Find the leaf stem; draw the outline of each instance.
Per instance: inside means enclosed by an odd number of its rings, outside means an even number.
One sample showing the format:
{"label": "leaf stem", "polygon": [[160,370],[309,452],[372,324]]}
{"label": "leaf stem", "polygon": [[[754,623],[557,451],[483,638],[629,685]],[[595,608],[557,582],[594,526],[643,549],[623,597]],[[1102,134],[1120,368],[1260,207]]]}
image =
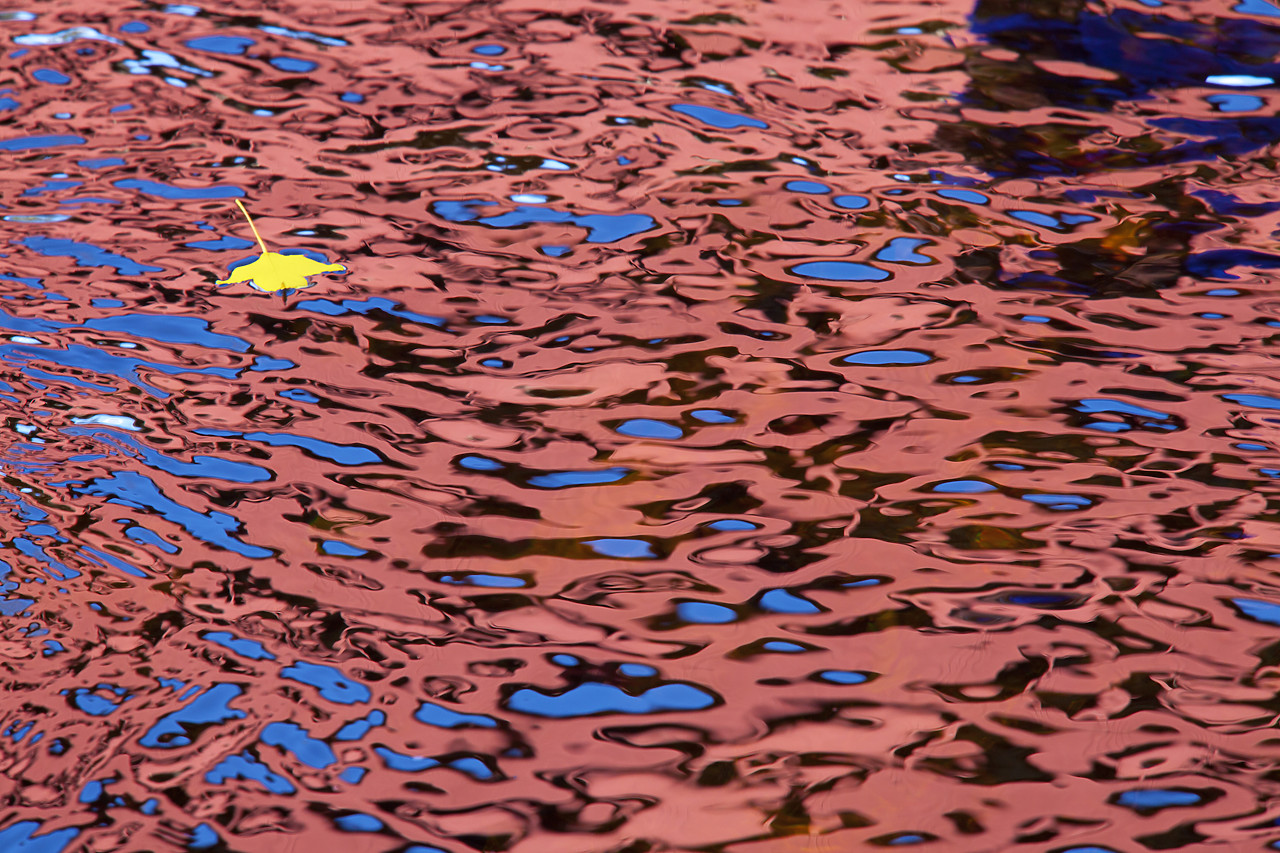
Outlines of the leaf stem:
{"label": "leaf stem", "polygon": [[233,199],[248,223],[264,255],[269,252],[265,244],[256,228],[253,221],[245,207],[241,202],[239,198]]}

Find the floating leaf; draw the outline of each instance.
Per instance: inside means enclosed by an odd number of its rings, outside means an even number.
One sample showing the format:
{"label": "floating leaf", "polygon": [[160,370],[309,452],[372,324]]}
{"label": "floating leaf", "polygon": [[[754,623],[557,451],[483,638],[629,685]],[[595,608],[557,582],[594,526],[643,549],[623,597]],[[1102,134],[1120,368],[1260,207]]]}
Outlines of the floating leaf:
{"label": "floating leaf", "polygon": [[265,292],[276,292],[310,286],[307,276],[329,272],[346,272],[344,265],[320,263],[304,255],[284,255],[268,251],[251,218],[239,199],[234,200],[246,219],[262,251],[260,257],[248,264],[238,267],[224,280],[218,280],[218,284],[250,282],[252,287]]}

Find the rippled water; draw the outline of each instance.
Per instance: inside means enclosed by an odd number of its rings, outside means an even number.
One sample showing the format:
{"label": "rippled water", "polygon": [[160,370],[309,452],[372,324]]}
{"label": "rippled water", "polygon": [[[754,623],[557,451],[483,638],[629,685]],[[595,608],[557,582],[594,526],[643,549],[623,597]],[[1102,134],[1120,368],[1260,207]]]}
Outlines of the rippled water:
{"label": "rippled water", "polygon": [[[0,851],[426,851],[791,853],[918,845],[950,851],[1260,850],[1280,839],[1280,495],[1276,139],[1280,9],[1267,0],[886,2],[426,2],[109,6],[50,0],[0,16],[8,62],[0,88],[1,335]],[[257,253],[234,199],[245,201],[271,248],[348,267],[284,298],[216,282]]]}

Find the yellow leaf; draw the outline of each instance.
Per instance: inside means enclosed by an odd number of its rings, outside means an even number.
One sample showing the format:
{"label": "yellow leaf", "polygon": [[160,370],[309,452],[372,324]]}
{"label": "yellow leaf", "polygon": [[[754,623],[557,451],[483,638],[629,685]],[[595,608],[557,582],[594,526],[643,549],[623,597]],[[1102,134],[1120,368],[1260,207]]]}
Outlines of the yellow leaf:
{"label": "yellow leaf", "polygon": [[323,264],[303,255],[283,255],[267,251],[254,261],[237,268],[224,280],[218,280],[219,284],[250,282],[253,287],[264,292],[273,292],[310,286],[307,276],[325,272],[344,272],[346,267],[338,264]]}
{"label": "yellow leaf", "polygon": [[339,264],[327,264],[318,262],[304,255],[283,255],[268,251],[251,218],[239,199],[234,200],[248,222],[262,251],[261,256],[252,262],[237,268],[224,280],[217,280],[218,284],[249,282],[257,289],[267,293],[310,286],[307,276],[328,272],[345,272],[346,268]]}

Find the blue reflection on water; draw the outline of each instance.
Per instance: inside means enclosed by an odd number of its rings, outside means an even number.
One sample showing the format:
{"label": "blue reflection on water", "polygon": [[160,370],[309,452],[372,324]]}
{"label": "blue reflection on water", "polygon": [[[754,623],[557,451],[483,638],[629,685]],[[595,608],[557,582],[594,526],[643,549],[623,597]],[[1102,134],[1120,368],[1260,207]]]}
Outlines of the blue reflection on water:
{"label": "blue reflection on water", "polygon": [[507,706],[512,710],[530,715],[556,718],[569,718],[604,713],[644,714],[678,710],[700,710],[715,704],[715,698],[707,692],[688,684],[671,683],[656,686],[635,695],[626,692],[614,685],[588,681],[558,695],[547,694],[532,688],[520,688],[507,699]]}
{"label": "blue reflection on water", "polygon": [[870,202],[868,198],[857,195],[848,194],[835,196],[832,200],[837,206],[845,209],[856,210],[865,208],[869,206]]}
{"label": "blue reflection on water", "polygon": [[854,685],[866,682],[869,678],[866,674],[854,671],[840,670],[826,670],[818,673],[818,679],[835,684],[846,685]]}
{"label": "blue reflection on water", "polygon": [[184,43],[190,48],[207,52],[226,55],[243,55],[247,48],[255,44],[254,40],[246,37],[230,36],[206,36],[188,40]]}
{"label": "blue reflection on water", "polygon": [[936,190],[937,195],[947,199],[983,205],[988,204],[990,199],[982,193],[970,190],[949,188]]}
{"label": "blue reflection on water", "polygon": [[109,267],[115,269],[121,275],[135,276],[150,272],[162,272],[162,268],[138,263],[126,257],[108,251],[96,245],[65,239],[40,236],[30,236],[16,241],[42,255],[52,257],[71,257],[86,267]]}
{"label": "blue reflection on water", "polygon": [[334,735],[334,739],[340,741],[351,741],[360,740],[374,728],[386,724],[386,714],[380,710],[373,710],[365,717],[347,723]]}
{"label": "blue reflection on water", "polygon": [[709,528],[721,531],[742,531],[759,529],[760,525],[747,521],[736,519],[723,519],[710,522],[706,525]]}
{"label": "blue reflection on water", "polygon": [[337,758],[332,749],[327,743],[310,735],[306,730],[294,723],[273,722],[264,727],[259,739],[265,745],[279,747],[294,755],[298,760],[316,769],[322,769],[336,763]]}
{"label": "blue reflection on water", "polygon": [[790,272],[795,275],[833,281],[881,281],[889,278],[891,273],[867,264],[844,261],[814,261],[799,264],[791,268]]}
{"label": "blue reflection on water", "polygon": [[378,454],[371,449],[362,445],[344,445],[289,433],[247,432],[243,433],[235,431],[205,428],[195,430],[196,434],[220,437],[239,437],[248,441],[261,443],[274,447],[296,447],[314,456],[346,466],[355,466],[372,463],[380,460]]}
{"label": "blue reflection on water", "polygon": [[996,487],[983,481],[975,480],[954,480],[940,483],[933,486],[932,491],[942,493],[955,493],[972,494],[995,491]]}
{"label": "blue reflection on water", "polygon": [[385,824],[374,816],[364,813],[357,812],[335,817],[332,822],[340,830],[346,832],[379,832],[385,828]]}
{"label": "blue reflection on water", "polygon": [[726,624],[738,620],[738,613],[730,607],[709,602],[686,601],[676,604],[676,617],[685,622],[699,624]]}
{"label": "blue reflection on water", "polygon": [[1200,795],[1193,792],[1167,789],[1141,789],[1126,791],[1119,795],[1116,800],[1117,804],[1135,809],[1146,810],[1151,810],[1174,807],[1195,805],[1203,799]]}
{"label": "blue reflection on water", "polygon": [[914,350],[868,350],[851,354],[841,359],[843,363],[868,366],[877,365],[906,365],[921,364],[931,360],[932,356],[927,353]]}
{"label": "blue reflection on water", "polygon": [[420,722],[433,726],[450,729],[466,726],[473,726],[485,728],[496,728],[498,724],[494,718],[485,715],[461,713],[434,703],[423,701],[413,717]]}
{"label": "blue reflection on water", "polygon": [[1255,620],[1269,624],[1280,625],[1280,603],[1269,602],[1262,600],[1243,598],[1234,598],[1230,600],[1247,616]]}
{"label": "blue reflection on water", "polygon": [[672,111],[688,116],[705,125],[719,129],[758,128],[768,128],[768,124],[761,120],[711,107],[693,104],[679,103],[669,106]]}
{"label": "blue reflection on water", "polygon": [[246,544],[230,534],[240,529],[241,523],[236,517],[216,510],[200,513],[167,497],[151,479],[137,472],[120,471],[109,476],[95,479],[85,486],[72,489],[86,494],[104,497],[110,502],[140,509],[151,509],[165,519],[179,525],[190,534],[208,543],[251,558],[269,557],[273,553],[266,549]]}
{"label": "blue reflection on water", "polygon": [[811,614],[821,612],[821,608],[812,602],[784,589],[773,589],[765,592],[759,599],[759,607],[766,611],[791,614]]}
{"label": "blue reflection on water", "polygon": [[827,194],[831,192],[831,188],[824,184],[818,182],[802,180],[793,180],[785,183],[784,188],[791,191],[806,194]]}
{"label": "blue reflection on water", "polygon": [[267,651],[259,641],[248,639],[240,638],[227,631],[207,631],[200,635],[204,639],[217,644],[249,659],[256,660],[275,660],[275,655]]}
{"label": "blue reflection on water", "polygon": [[554,489],[611,483],[616,482],[631,473],[631,469],[617,467],[594,471],[568,471],[552,472],[531,477],[526,481],[529,485],[539,488]]}
{"label": "blue reflection on water", "polygon": [[419,756],[412,756],[403,754],[389,748],[381,746],[374,746],[374,752],[380,756],[389,769],[405,772],[415,773],[427,769],[439,766],[440,762],[434,758]]}
{"label": "blue reflection on water", "polygon": [[482,218],[473,207],[494,206],[494,202],[477,199],[462,200],[437,200],[430,205],[434,213],[451,222],[472,222],[494,228],[512,228],[535,223],[564,223],[573,224],[588,229],[587,243],[609,243],[638,234],[656,227],[656,220],[645,214],[575,214],[569,211],[537,206],[522,205],[504,213]]}
{"label": "blue reflection on water", "polygon": [[245,193],[241,188],[229,185],[192,188],[187,188],[152,180],[132,179],[123,179],[113,182],[114,186],[124,189],[134,189],[145,195],[172,200],[224,199],[244,197]]}
{"label": "blue reflection on water", "polygon": [[877,260],[898,263],[920,264],[922,265],[935,263],[934,259],[917,251],[920,246],[932,245],[931,241],[925,239],[905,237],[897,237],[890,240],[888,244],[874,255]]}
{"label": "blue reflection on water", "polygon": [[61,853],[80,834],[80,829],[73,827],[54,830],[42,835],[35,835],[36,830],[41,829],[42,823],[35,821],[20,821],[0,830],[0,850],[16,853]]}
{"label": "blue reflection on water", "polygon": [[228,756],[205,775],[205,780],[210,784],[217,785],[228,781],[240,779],[258,782],[268,792],[278,794],[292,794],[297,790],[286,778],[273,772],[265,765],[260,762],[250,752],[246,751],[237,755]]}
{"label": "blue reflection on water", "polygon": [[346,705],[369,702],[371,695],[370,690],[364,685],[349,679],[340,671],[331,666],[300,661],[292,666],[281,670],[280,677],[297,681],[317,688],[321,697],[329,701]]}
{"label": "blue reflection on water", "polygon": [[276,57],[268,61],[271,65],[280,70],[295,73],[305,73],[313,70],[319,66],[314,62],[293,57]]}
{"label": "blue reflection on water", "polygon": [[633,437],[665,439],[675,439],[683,437],[683,430],[676,426],[665,422],[646,418],[635,418],[624,422],[615,428],[618,433]]}
{"label": "blue reflection on water", "polygon": [[242,694],[241,686],[227,683],[220,683],[212,686],[195,697],[188,705],[161,718],[149,729],[139,741],[142,746],[150,748],[172,748],[189,745],[192,741],[189,734],[193,729],[246,717],[246,712],[228,707],[229,702]]}
{"label": "blue reflection on water", "polygon": [[0,140],[0,150],[9,151],[23,151],[86,144],[86,138],[73,135],[38,135],[4,140]]}
{"label": "blue reflection on water", "polygon": [[329,316],[341,316],[346,314],[355,313],[367,315],[374,311],[380,311],[386,314],[422,324],[440,327],[446,325],[446,320],[442,317],[420,314],[403,309],[400,304],[388,299],[379,297],[372,297],[365,299],[346,299],[339,302],[321,298],[301,300],[293,304],[294,309],[302,310]]}

